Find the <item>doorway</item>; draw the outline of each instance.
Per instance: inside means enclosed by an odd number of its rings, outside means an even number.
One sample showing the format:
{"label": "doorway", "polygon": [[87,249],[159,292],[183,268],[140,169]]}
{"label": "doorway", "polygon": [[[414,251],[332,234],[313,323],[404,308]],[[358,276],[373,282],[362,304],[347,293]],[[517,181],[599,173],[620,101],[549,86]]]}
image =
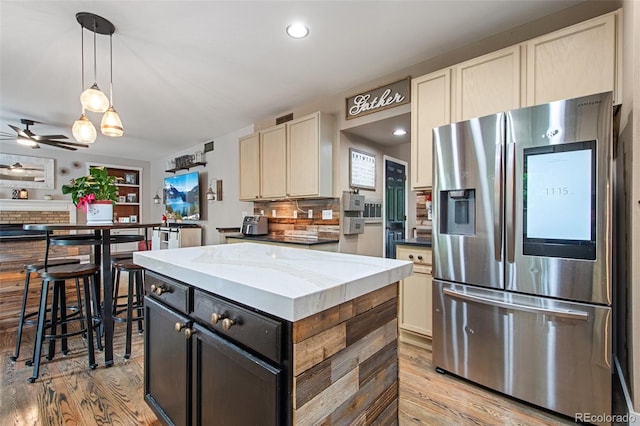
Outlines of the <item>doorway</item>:
{"label": "doorway", "polygon": [[384,176],[385,188],[383,198],[383,209],[384,215],[383,220],[385,227],[383,234],[384,238],[384,256],[387,258],[396,258],[395,241],[405,239],[407,234],[407,218],[406,214],[407,208],[407,179],[406,175],[407,163],[403,161],[390,157],[384,155]]}

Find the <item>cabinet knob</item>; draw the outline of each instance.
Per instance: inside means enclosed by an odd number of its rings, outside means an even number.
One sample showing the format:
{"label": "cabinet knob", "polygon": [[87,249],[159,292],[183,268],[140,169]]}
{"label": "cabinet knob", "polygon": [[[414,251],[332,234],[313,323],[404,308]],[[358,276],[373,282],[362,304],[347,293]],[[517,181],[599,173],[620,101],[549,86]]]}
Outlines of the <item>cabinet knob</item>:
{"label": "cabinet knob", "polygon": [[177,322],[175,325],[175,331],[178,332],[179,332],[187,326],[187,325],[188,324],[184,323]]}
{"label": "cabinet knob", "polygon": [[415,257],[411,254],[407,257],[409,257],[409,259],[413,259]]}
{"label": "cabinet knob", "polygon": [[212,313],[211,316],[211,322],[214,324],[218,323],[218,322],[224,318],[224,314],[216,313]]}
{"label": "cabinet knob", "polygon": [[222,322],[222,326],[224,330],[229,330],[235,323],[235,321],[229,318],[225,318]]}
{"label": "cabinet knob", "polygon": [[162,295],[163,293],[168,291],[168,289],[161,286],[157,286],[154,284],[152,284],[150,288],[152,292],[158,295]]}
{"label": "cabinet knob", "polygon": [[419,260],[422,260],[423,258],[422,254],[421,256],[420,254],[418,257]]}
{"label": "cabinet knob", "polygon": [[194,333],[195,335],[197,331],[195,329],[191,328],[186,328],[184,332],[185,337],[187,340],[191,338]]}

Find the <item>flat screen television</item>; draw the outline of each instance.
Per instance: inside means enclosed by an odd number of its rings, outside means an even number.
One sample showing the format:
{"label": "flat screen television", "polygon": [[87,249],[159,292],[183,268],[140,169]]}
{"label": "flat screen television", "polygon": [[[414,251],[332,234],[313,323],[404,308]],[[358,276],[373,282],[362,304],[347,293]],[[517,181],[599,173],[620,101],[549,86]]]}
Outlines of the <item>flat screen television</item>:
{"label": "flat screen television", "polygon": [[177,220],[195,221],[200,219],[200,197],[199,174],[197,171],[184,174],[166,177],[164,180],[164,195],[166,210],[170,218],[174,218]]}

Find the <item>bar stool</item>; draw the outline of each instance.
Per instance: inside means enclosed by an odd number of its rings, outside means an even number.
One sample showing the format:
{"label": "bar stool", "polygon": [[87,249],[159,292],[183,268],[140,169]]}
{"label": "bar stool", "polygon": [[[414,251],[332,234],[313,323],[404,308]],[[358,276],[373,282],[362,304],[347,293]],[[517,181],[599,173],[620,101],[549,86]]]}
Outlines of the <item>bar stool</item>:
{"label": "bar stool", "polygon": [[[23,331],[23,327],[25,324],[30,325],[35,325],[38,320],[31,320],[30,318],[38,314],[37,311],[26,313],[26,307],[30,283],[31,274],[41,269],[45,268],[45,260],[27,264],[22,267],[25,274],[25,278],[23,291],[23,295],[19,318],[16,340],[16,346],[14,351],[14,355],[10,357],[10,360],[14,362],[18,359],[20,350]],[[80,259],[55,259],[48,261],[46,266],[57,266],[73,264],[80,264]],[[80,298],[79,280],[76,280],[76,295],[79,302]],[[72,306],[68,308],[74,310]]]}
{"label": "bar stool", "polygon": [[[39,274],[42,281],[37,327],[36,341],[32,360],[26,364],[34,366],[33,375],[27,380],[33,384],[38,377],[43,340],[49,340],[47,360],[53,359],[55,352],[55,340],[62,339],[62,353],[66,355],[68,351],[67,342],[67,337],[86,334],[86,340],[88,348],[89,366],[92,370],[96,368],[93,337],[93,329],[101,324],[99,317],[92,316],[91,299],[92,292],[90,288],[89,281],[95,282],[99,274],[99,267],[94,264],[72,264],[52,267],[40,270]],[[72,318],[66,317],[66,281],[70,279],[82,279],[83,283],[84,303],[84,314]],[[66,325],[76,321],[80,323],[79,330],[69,331]],[[53,284],[51,309],[47,309],[49,289],[50,284]],[[51,319],[47,320],[47,312],[51,312]],[[60,335],[57,329],[60,324]],[[48,329],[51,334],[45,334]],[[81,299],[77,303],[82,304]],[[60,311],[60,318],[57,317]]]}
{"label": "bar stool", "polygon": [[[121,296],[118,294],[119,288],[118,281],[114,281],[113,308],[113,321],[126,322],[125,359],[129,359],[131,354],[132,324],[134,320],[138,322],[138,333],[143,333],[143,327],[142,323],[144,318],[143,309],[144,286],[143,279],[143,272],[144,268],[132,262],[132,260],[125,259],[112,264],[117,273],[114,276],[114,280],[120,276],[120,272],[128,272],[128,289],[127,294]],[[126,298],[126,303],[119,304],[117,299]],[[119,315],[126,313],[126,318],[119,317]],[[136,309],[136,316],[133,318],[133,310]]]}

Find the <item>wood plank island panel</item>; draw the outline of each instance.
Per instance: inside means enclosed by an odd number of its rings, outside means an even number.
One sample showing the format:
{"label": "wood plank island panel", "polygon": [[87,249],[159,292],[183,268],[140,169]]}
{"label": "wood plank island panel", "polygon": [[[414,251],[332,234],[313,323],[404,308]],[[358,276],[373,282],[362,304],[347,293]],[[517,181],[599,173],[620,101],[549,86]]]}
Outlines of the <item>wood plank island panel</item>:
{"label": "wood plank island panel", "polygon": [[376,424],[398,424],[398,342],[397,323],[398,283],[394,283],[378,290],[293,323],[294,425]]}

